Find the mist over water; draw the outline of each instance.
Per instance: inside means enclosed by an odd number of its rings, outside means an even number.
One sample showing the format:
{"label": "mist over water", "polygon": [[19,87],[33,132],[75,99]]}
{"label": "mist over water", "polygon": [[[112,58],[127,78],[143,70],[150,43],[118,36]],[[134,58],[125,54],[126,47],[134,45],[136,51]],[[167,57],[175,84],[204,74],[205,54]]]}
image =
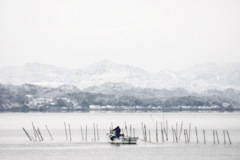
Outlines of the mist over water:
{"label": "mist over water", "polygon": [[[240,137],[239,139],[240,129],[239,125],[240,119],[240,113],[237,112],[231,113],[145,113],[97,113],[2,113],[0,116],[0,158],[8,160],[13,159],[28,160],[49,159],[68,159],[72,160],[79,159],[88,159],[92,160],[97,159],[175,159],[214,159],[218,160],[231,159],[238,159],[240,146]],[[126,121],[129,135],[130,124],[135,130],[135,134],[140,139],[136,145],[112,145],[107,142],[106,135],[109,131],[112,122],[113,127],[119,125],[123,130],[126,135],[125,125]],[[183,129],[188,129],[191,122],[191,129],[190,144],[185,144],[183,131],[179,143],[173,143],[172,128],[176,129],[176,122],[178,125],[178,133],[179,135],[180,127],[183,121]],[[34,137],[32,126],[32,122],[40,129],[44,140],[43,142],[30,142],[28,138],[21,128],[24,127],[31,136]],[[166,129],[166,121],[168,125],[168,134],[169,140],[163,143],[160,138],[161,134],[159,131],[159,142],[156,144],[156,121],[158,121],[158,131],[161,127],[161,121]],[[151,143],[142,141],[143,137],[142,128],[142,121],[150,131],[151,139]],[[66,141],[64,122],[65,122],[68,130],[69,123],[71,127],[71,132],[72,142],[69,142],[69,130],[68,133],[68,140]],[[94,135],[93,124],[98,125],[99,133],[99,140],[94,141]],[[231,146],[226,135],[226,144],[224,144],[223,134],[223,130],[228,130],[232,142]],[[218,133],[220,144],[213,144],[213,130],[216,130]],[[44,125],[47,125],[53,137],[52,141]],[[197,127],[199,144],[196,143],[195,126]],[[206,144],[204,144],[203,135],[203,128],[206,132]],[[86,142],[85,135],[86,125],[88,129]],[[83,130],[83,138],[82,140],[81,126]],[[149,133],[147,136],[149,142]]]}

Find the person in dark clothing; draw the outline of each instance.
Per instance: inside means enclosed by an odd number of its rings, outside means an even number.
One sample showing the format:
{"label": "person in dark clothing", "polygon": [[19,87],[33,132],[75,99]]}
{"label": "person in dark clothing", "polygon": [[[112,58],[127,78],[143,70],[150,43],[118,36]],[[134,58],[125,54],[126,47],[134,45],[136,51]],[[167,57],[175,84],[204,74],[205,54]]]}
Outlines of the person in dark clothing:
{"label": "person in dark clothing", "polygon": [[119,126],[118,126],[114,129],[115,133],[115,137],[118,138],[120,137],[121,128],[120,130]]}

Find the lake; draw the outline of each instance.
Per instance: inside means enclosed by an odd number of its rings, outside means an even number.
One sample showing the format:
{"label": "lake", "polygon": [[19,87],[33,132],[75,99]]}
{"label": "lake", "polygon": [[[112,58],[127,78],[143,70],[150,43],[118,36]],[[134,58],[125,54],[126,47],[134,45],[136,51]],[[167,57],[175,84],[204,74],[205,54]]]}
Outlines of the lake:
{"label": "lake", "polygon": [[[208,159],[219,160],[239,159],[240,155],[240,112],[222,113],[217,112],[199,113],[185,112],[171,113],[109,113],[105,112],[79,113],[0,113],[0,159],[5,160],[11,160],[15,159],[22,160],[65,159],[63,160],[87,159],[91,160],[100,159],[108,160],[113,159],[121,160],[126,159],[151,159],[196,160]],[[115,145],[107,143],[106,133],[109,133],[110,127],[120,126],[126,135],[125,123],[127,126],[127,131],[130,135],[130,124],[132,128],[132,133],[139,137],[138,145]],[[36,128],[40,129],[44,141],[30,141],[22,129],[24,127],[30,136],[35,139],[35,136],[33,131],[32,122]],[[160,129],[162,124],[168,134],[168,142],[164,136],[164,142],[162,142]],[[143,135],[142,124],[145,124],[147,129],[147,142],[143,141]],[[189,136],[189,125],[190,127],[190,143],[185,143],[184,128]],[[232,143],[231,145],[225,131],[225,138],[226,144],[224,144],[224,139],[223,130],[228,131]],[[172,133],[173,128],[177,133],[178,141],[177,143]],[[158,143],[156,136],[156,122],[158,127]],[[52,140],[45,126],[46,124],[54,140]],[[204,138],[203,129],[205,133],[206,144],[204,144]],[[66,124],[67,136],[67,141],[66,136],[64,123]],[[215,134],[215,145],[213,137],[213,129]],[[219,144],[217,143],[216,133],[218,134]],[[70,138],[69,125],[71,133],[71,143]],[[180,137],[181,124],[183,125]],[[86,138],[86,125],[87,127],[87,141]],[[197,129],[198,137],[196,134],[195,126]],[[197,136],[199,142],[197,143]]]}

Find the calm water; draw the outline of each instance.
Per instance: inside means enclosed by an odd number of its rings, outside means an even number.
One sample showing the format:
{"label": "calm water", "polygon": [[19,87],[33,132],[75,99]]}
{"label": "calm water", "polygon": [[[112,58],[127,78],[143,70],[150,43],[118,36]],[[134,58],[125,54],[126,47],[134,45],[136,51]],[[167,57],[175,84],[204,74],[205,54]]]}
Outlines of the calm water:
{"label": "calm water", "polygon": [[[0,160],[11,160],[15,159],[22,160],[65,159],[73,160],[78,159],[88,159],[92,160],[97,159],[115,159],[119,160],[128,159],[170,159],[177,160],[182,159],[193,160],[212,159],[216,160],[239,159],[240,155],[240,113],[151,113],[0,113]],[[111,125],[115,126],[118,125],[122,128],[125,128],[125,122],[126,122],[129,134],[130,123],[135,130],[135,135],[143,140],[142,126],[142,122],[147,125],[147,130],[150,130],[151,143],[139,140],[137,145],[112,145],[107,143],[106,136]],[[181,123],[183,121],[183,128],[189,130],[189,125],[191,122],[190,143],[186,144],[184,138],[183,131],[179,143],[173,143],[172,126],[175,130],[177,122],[179,135]],[[161,121],[166,128],[166,121],[168,124],[168,132],[169,140],[164,142],[156,142],[156,122],[158,122],[158,129],[161,128]],[[32,123],[41,130],[44,142],[31,142],[22,130],[23,126],[33,138],[34,137]],[[71,128],[72,142],[69,142],[69,130],[68,133],[68,141],[66,141],[64,122],[66,123],[68,129],[69,123]],[[227,145],[223,143],[223,130],[228,130],[233,145],[229,145],[228,137],[226,136]],[[220,144],[213,144],[213,129],[217,130],[219,138]],[[95,135],[96,142],[94,142],[94,136],[93,123],[98,124],[99,140],[96,133]],[[47,125],[54,139],[52,141],[44,125]],[[199,144],[196,143],[195,125],[197,127]],[[203,128],[206,132],[206,144],[203,143]],[[86,125],[87,127],[87,143],[86,140]],[[81,126],[83,131],[83,136],[82,138]],[[159,140],[161,135],[159,132]],[[126,130],[124,129],[125,135]],[[149,142],[149,133],[148,140]]]}

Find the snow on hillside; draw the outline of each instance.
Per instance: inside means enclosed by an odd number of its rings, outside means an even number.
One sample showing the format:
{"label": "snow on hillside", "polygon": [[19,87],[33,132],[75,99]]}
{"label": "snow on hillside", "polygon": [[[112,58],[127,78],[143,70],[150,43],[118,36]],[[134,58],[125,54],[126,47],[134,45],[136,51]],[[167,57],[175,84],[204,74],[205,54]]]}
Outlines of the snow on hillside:
{"label": "snow on hillside", "polygon": [[98,86],[110,82],[115,84],[122,83],[141,88],[170,89],[182,88],[193,91],[203,91],[207,89],[222,89],[231,88],[240,89],[240,63],[230,63],[222,65],[214,64],[207,64],[197,65],[181,71],[175,72],[167,70],[163,70],[155,74],[150,73],[140,68],[131,66],[114,63],[108,60],[104,60],[93,64],[87,68],[76,70],[61,68],[55,66],[36,63],[31,63],[21,66],[13,66],[0,69],[0,83],[7,84],[35,84],[47,86],[74,85],[82,89],[93,86]]}

